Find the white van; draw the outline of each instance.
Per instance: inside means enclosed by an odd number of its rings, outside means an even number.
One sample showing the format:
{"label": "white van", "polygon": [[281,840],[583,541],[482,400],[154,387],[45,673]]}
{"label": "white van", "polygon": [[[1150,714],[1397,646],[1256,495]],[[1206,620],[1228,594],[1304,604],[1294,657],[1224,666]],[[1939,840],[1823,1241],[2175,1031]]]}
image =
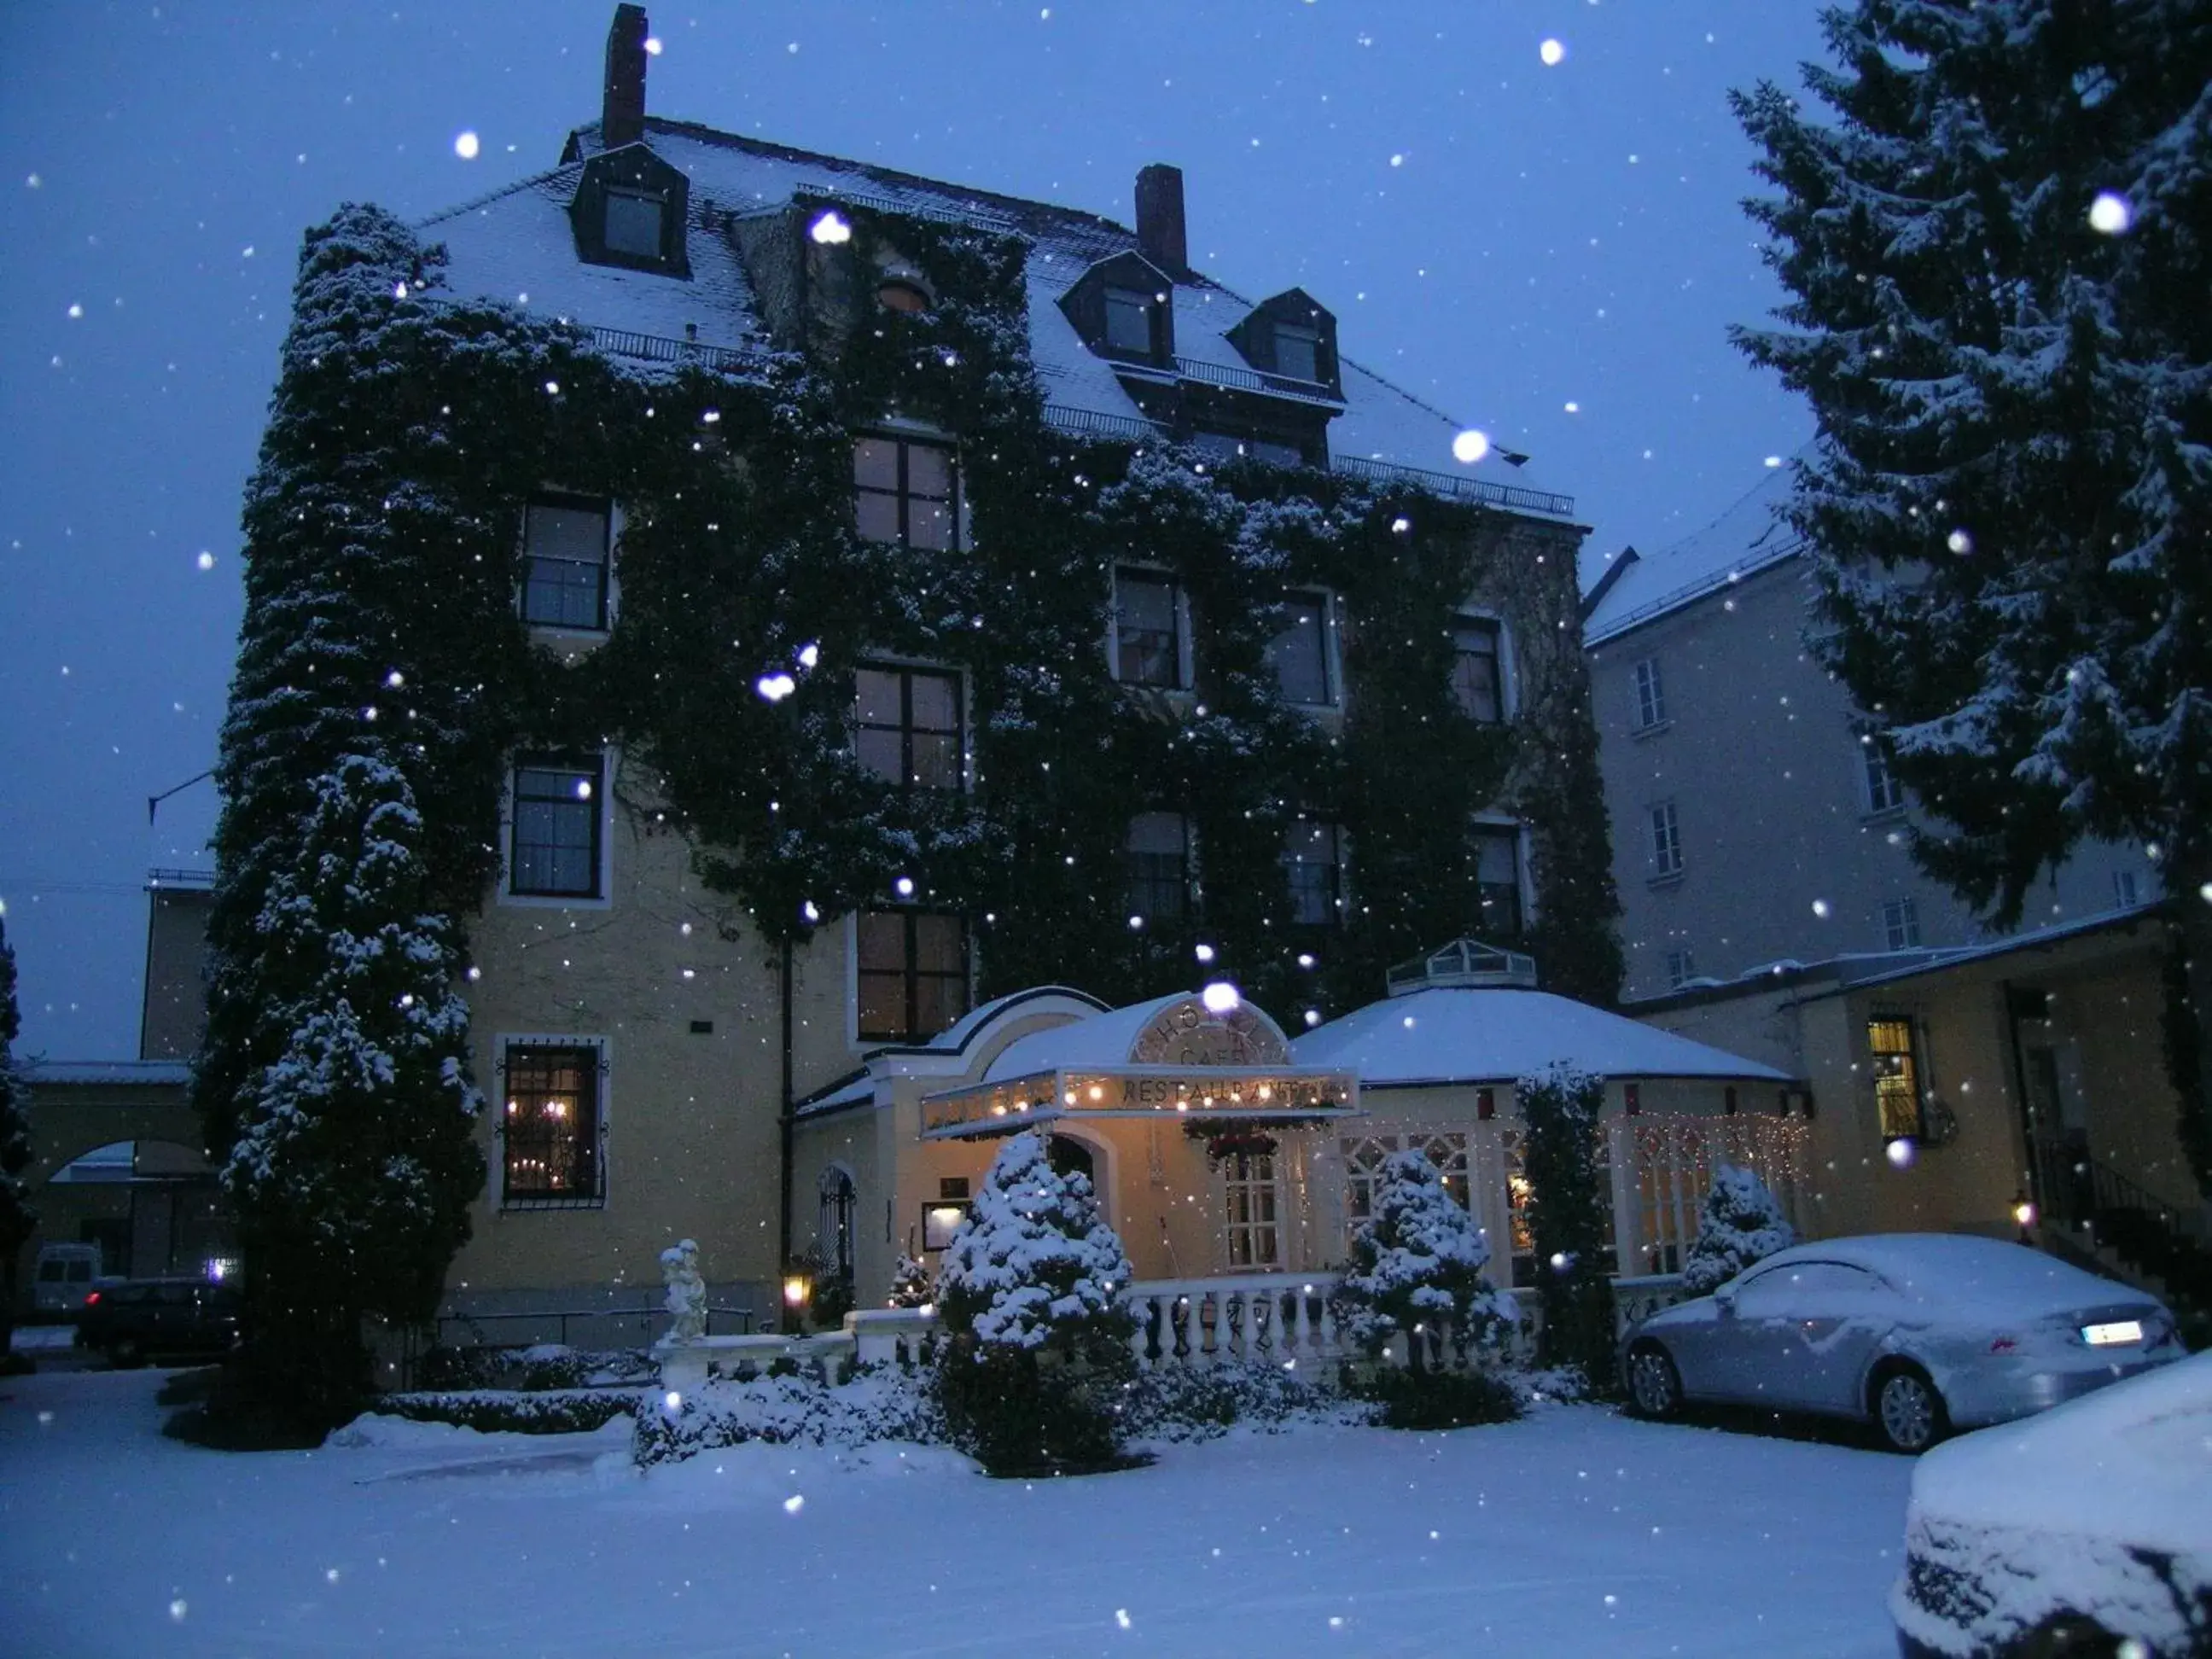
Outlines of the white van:
{"label": "white van", "polygon": [[96,1243],[52,1243],[41,1246],[36,1259],[33,1285],[34,1311],[41,1315],[69,1315],[82,1310],[88,1295],[103,1269],[101,1248]]}

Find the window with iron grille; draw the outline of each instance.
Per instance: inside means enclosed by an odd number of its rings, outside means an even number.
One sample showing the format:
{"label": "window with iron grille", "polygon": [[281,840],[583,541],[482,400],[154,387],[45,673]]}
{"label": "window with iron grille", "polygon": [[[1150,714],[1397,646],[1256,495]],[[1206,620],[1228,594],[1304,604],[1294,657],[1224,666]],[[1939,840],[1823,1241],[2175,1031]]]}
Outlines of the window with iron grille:
{"label": "window with iron grille", "polygon": [[1227,1263],[1231,1270],[1262,1271],[1283,1266],[1279,1201],[1274,1152],[1231,1152],[1222,1161]]}
{"label": "window with iron grille", "polygon": [[1653,806],[1650,811],[1650,837],[1653,871],[1656,877],[1678,876],[1684,868],[1676,805],[1670,801]]}
{"label": "window with iron grille", "polygon": [[1183,918],[1188,908],[1189,877],[1189,834],[1188,820],[1182,813],[1147,812],[1132,817],[1127,840],[1127,900],[1130,915],[1152,920],[1173,921]]}
{"label": "window with iron grille", "polygon": [[1118,568],[1115,574],[1115,677],[1121,684],[1172,690],[1183,689],[1182,604],[1178,583],[1165,574],[1140,569]]}
{"label": "window with iron grille", "polygon": [[856,671],[856,755],[863,768],[903,788],[957,790],[963,781],[961,680],[957,673],[908,667],[864,665]]}
{"label": "window with iron grille", "polygon": [[1667,718],[1660,665],[1656,658],[1642,659],[1635,663],[1632,672],[1636,702],[1637,729],[1644,730],[1663,723]]}
{"label": "window with iron grille", "polygon": [[503,1181],[502,1204],[507,1207],[586,1207],[604,1202],[600,1051],[595,1045],[511,1045],[503,1051],[505,1092],[501,1126]]}
{"label": "window with iron grille", "polygon": [[890,436],[867,436],[856,440],[854,447],[855,511],[857,532],[865,539],[933,550],[951,550],[958,545],[957,475],[952,450],[939,445]]}
{"label": "window with iron grille", "polygon": [[1917,913],[1917,902],[1910,896],[1887,901],[1883,906],[1883,920],[1887,948],[1893,951],[1920,946],[1922,940]]}
{"label": "window with iron grille", "polygon": [[1478,823],[1474,830],[1481,933],[1484,938],[1509,936],[1522,932],[1524,923],[1521,877],[1521,830],[1519,826]]}
{"label": "window with iron grille", "polygon": [[580,497],[546,495],[526,505],[524,526],[525,556],[522,610],[525,623],[543,627],[602,631],[607,628],[611,514],[608,502]]}
{"label": "window with iron grille", "polygon": [[864,1040],[923,1042],[954,1024],[969,1009],[969,944],[963,920],[957,915],[901,909],[861,913],[857,918],[858,1035]]}
{"label": "window with iron grille", "polygon": [[1301,821],[1285,826],[1283,860],[1291,903],[1289,921],[1299,925],[1334,925],[1342,921],[1344,905],[1344,838],[1339,826],[1328,822]]}
{"label": "window with iron grille", "polygon": [[513,770],[509,892],[521,896],[595,899],[602,896],[603,764],[598,759],[579,763],[554,758],[520,762]]}
{"label": "window with iron grille", "polygon": [[1329,647],[1330,605],[1328,594],[1316,592],[1295,592],[1285,596],[1283,624],[1267,645],[1267,654],[1285,698],[1293,703],[1311,707],[1333,706],[1335,697]]}
{"label": "window with iron grille", "polygon": [[1879,814],[1900,809],[1905,805],[1903,787],[1892,771],[1887,757],[1879,744],[1868,738],[1861,738],[1869,814]]}
{"label": "window with iron grille", "polygon": [[1452,674],[1452,694],[1457,708],[1468,718],[1482,723],[1497,723],[1504,718],[1501,665],[1501,625],[1496,620],[1463,615],[1455,622],[1453,631],[1455,653]]}
{"label": "window with iron grille", "polygon": [[817,1243],[824,1272],[849,1285],[854,1274],[856,1191],[851,1176],[835,1165],[823,1170],[817,1182]]}

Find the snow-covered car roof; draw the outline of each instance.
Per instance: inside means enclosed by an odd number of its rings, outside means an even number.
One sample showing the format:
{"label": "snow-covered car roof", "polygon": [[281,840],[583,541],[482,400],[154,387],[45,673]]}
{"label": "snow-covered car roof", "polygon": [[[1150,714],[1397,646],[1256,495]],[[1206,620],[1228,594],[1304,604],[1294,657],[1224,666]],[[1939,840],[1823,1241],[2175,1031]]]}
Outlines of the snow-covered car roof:
{"label": "snow-covered car roof", "polygon": [[[1134,232],[1098,215],[930,179],[848,159],[807,152],[693,124],[647,117],[645,143],[690,181],[686,244],[690,277],[585,263],[578,255],[568,212],[583,162],[605,149],[596,125],[576,131],[567,164],[423,220],[420,230],[447,248],[447,287],[565,318],[603,333],[642,336],[668,344],[672,362],[689,349],[753,354],[769,349],[769,333],[726,226],[730,218],[780,209],[798,196],[826,198],[1019,235],[1029,243],[1030,346],[1048,410],[1073,418],[1104,417],[1100,429],[1137,437],[1155,430],[1105,361],[1089,350],[1057,301],[1098,260],[1140,249]],[[1340,359],[1345,405],[1329,425],[1329,452],[1342,471],[1376,465],[1431,473],[1427,483],[1553,522],[1572,519],[1572,499],[1547,489],[1516,453],[1495,444],[1474,464],[1458,462],[1451,448],[1461,423],[1347,357]],[[1250,376],[1250,368],[1228,337],[1255,308],[1249,301],[1195,272],[1174,286],[1176,356],[1198,379]]]}
{"label": "snow-covered car roof", "polygon": [[1828,1261],[1863,1267],[1917,1298],[1963,1316],[1985,1315],[1995,1320],[2031,1318],[2093,1307],[2138,1304],[2148,1309],[2160,1305],[2148,1295],[2083,1271],[2038,1249],[1996,1239],[1960,1234],[1896,1233],[1835,1238],[1794,1246],[1759,1262],[1759,1267],[1802,1261]]}

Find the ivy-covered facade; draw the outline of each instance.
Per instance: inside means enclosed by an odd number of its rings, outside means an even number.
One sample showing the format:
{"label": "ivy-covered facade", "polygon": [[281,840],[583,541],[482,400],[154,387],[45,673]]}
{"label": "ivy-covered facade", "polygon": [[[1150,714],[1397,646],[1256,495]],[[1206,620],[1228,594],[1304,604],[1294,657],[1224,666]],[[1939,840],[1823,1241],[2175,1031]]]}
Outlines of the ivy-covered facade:
{"label": "ivy-covered facade", "polygon": [[643,115],[643,15],[623,7],[610,45],[607,107],[553,171],[415,228],[358,206],[309,234],[283,378],[247,516],[249,608],[225,751],[211,1025],[197,1083],[218,1149],[249,1140],[283,1045],[263,915],[323,780],[362,754],[404,780],[438,948],[466,963],[464,1066],[489,1100],[474,1131],[487,1170],[447,1294],[481,1310],[572,1287],[647,1279],[664,1243],[696,1237],[714,1282],[769,1280],[816,1231],[816,1191],[791,1191],[790,1111],[886,1043],[921,1044],[982,1000],[1055,983],[1118,1006],[1225,976],[1295,1030],[1376,999],[1387,965],[1463,933],[1532,952],[1551,990],[1609,1004],[1620,979],[1609,852],[1578,629],[1572,502],[1530,486],[1517,456],[1454,461],[1455,424],[1339,356],[1334,318],[1298,289],[1253,307],[1186,266],[1179,175],[1147,168],[1138,228]]}

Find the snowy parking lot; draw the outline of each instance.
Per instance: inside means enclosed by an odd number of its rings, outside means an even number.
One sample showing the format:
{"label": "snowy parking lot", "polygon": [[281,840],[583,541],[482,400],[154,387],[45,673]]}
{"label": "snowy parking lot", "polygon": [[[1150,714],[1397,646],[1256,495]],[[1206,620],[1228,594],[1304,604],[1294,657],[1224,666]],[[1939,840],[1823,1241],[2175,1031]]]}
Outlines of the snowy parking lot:
{"label": "snowy parking lot", "polygon": [[77,1371],[0,1382],[0,1650],[10,1655],[332,1655],[1188,1654],[1866,1656],[1895,1652],[1883,1600],[1898,1569],[1910,1462],[1846,1446],[1632,1421],[1597,1407],[1545,1407],[1521,1423],[1431,1436],[1333,1427],[1164,1448],[1152,1468],[1062,1483],[993,1482],[948,1452],[884,1446],[855,1452],[750,1445],[641,1475],[628,1465],[626,1420],[591,1436],[515,1437],[393,1423],[311,1453],[215,1454],[161,1437],[160,1372]]}

